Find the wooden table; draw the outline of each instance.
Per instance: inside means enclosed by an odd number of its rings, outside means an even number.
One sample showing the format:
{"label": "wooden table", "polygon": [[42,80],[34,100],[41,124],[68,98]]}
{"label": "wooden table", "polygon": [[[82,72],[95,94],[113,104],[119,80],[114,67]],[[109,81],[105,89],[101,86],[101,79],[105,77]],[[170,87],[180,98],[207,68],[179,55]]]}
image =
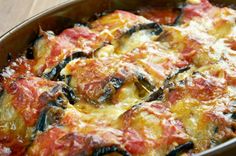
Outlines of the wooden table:
{"label": "wooden table", "polygon": [[44,10],[63,2],[67,1],[69,0],[0,0],[0,36],[13,27],[26,19]]}

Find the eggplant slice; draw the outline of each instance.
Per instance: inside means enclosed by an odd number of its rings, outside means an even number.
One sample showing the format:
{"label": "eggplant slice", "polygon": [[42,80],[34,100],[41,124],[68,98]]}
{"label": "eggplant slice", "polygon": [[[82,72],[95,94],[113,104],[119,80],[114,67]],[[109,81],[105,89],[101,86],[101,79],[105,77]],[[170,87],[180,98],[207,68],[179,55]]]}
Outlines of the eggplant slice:
{"label": "eggplant slice", "polygon": [[59,75],[57,79],[60,81],[62,81],[66,83],[68,86],[70,84],[72,77],[71,75]]}
{"label": "eggplant slice", "polygon": [[159,87],[159,89],[152,92],[145,100],[147,102],[155,101],[155,100],[159,101],[163,100],[164,96],[164,90],[169,89],[171,89],[173,87],[173,83],[172,85],[171,80],[172,80],[178,76],[178,74],[179,74],[183,73],[187,71],[192,67],[188,66],[185,66],[187,67],[179,68],[179,69],[168,76],[167,77],[164,82],[163,85],[164,86]]}
{"label": "eggplant slice", "polygon": [[38,121],[35,127],[35,131],[34,136],[38,133],[36,132],[43,132],[47,129],[49,125],[58,124],[60,123],[60,119],[62,118],[64,112],[62,108],[60,108],[53,106],[48,106],[41,111]]}
{"label": "eggplant slice", "polygon": [[[73,92],[68,86],[62,85],[57,85],[48,93],[46,92],[41,95],[41,99],[47,100],[48,101],[47,104],[41,112],[39,118],[35,127],[35,133],[33,134],[37,134],[38,131],[42,131],[41,132],[45,131],[48,126],[51,125],[55,124],[59,124],[59,122],[64,113],[64,108],[65,110],[67,103],[67,99],[70,103],[74,103],[76,97],[75,97]],[[54,95],[58,96],[55,99]]]}
{"label": "eggplant slice", "polygon": [[0,85],[0,97],[3,95],[4,91],[4,90],[1,84]]}
{"label": "eggplant slice", "polygon": [[69,101],[71,105],[72,104],[75,104],[77,100],[77,98],[73,90],[73,89],[66,85],[66,86],[63,87],[62,90],[63,93]]}
{"label": "eggplant slice", "polygon": [[145,102],[149,102],[157,100],[157,101],[161,101],[163,99],[164,95],[164,90],[161,86],[159,89],[151,93],[145,100]]}
{"label": "eggplant slice", "polygon": [[232,112],[231,118],[234,120],[236,120],[236,112],[234,112],[233,114]]}
{"label": "eggplant slice", "polygon": [[181,9],[179,14],[176,18],[173,24],[171,25],[173,26],[180,25],[183,14],[183,10]]}
{"label": "eggplant slice", "polygon": [[43,77],[50,80],[56,80],[59,75],[61,70],[71,61],[78,58],[88,57],[88,55],[86,55],[86,53],[79,51],[78,52],[74,52],[71,56],[69,56],[66,58],[56,66],[52,68],[50,72],[46,73],[44,73],[42,77]]}
{"label": "eggplant slice", "polygon": [[104,92],[102,96],[99,97],[98,102],[101,103],[106,101],[110,99],[115,92],[120,88],[121,88],[124,83],[125,83],[125,79],[117,77],[113,76],[115,77],[111,77],[108,82],[105,86],[104,88]]}
{"label": "eggplant slice", "polygon": [[168,152],[167,156],[177,156],[184,152],[185,152],[194,148],[194,146],[193,142],[188,142],[184,144],[177,147],[169,153]]}
{"label": "eggplant slice", "polygon": [[123,156],[131,156],[131,154],[130,154],[125,150],[115,145],[111,145],[113,146],[108,146],[100,147],[94,150],[92,154],[92,156],[104,156],[108,154],[114,153],[118,153]]}
{"label": "eggplant slice", "polygon": [[151,29],[153,33],[153,34],[158,35],[164,30],[162,28],[159,24],[155,23],[148,23],[146,24],[142,24],[136,25],[131,28],[122,35],[121,37],[125,35],[129,35],[129,36],[138,31],[143,30]]}
{"label": "eggplant slice", "polygon": [[[116,91],[122,87],[126,80],[124,78],[116,77],[112,77],[113,78],[109,79],[109,82],[105,85],[104,89],[104,93],[98,100],[99,103],[109,100]],[[155,88],[155,87],[150,81],[146,75],[145,73],[140,72],[136,71],[135,74],[135,76],[137,80],[138,81],[133,83],[136,83],[134,84],[141,87],[137,87],[140,89],[139,92],[145,91],[143,92],[147,93],[152,92]]]}
{"label": "eggplant slice", "polygon": [[162,33],[163,31],[162,26],[156,23],[149,23],[145,24],[142,24],[136,25],[131,28],[127,31],[124,32],[118,40],[115,40],[110,43],[114,46],[114,53],[117,54],[125,54],[132,51],[133,50],[141,45],[146,42],[151,42],[156,40],[158,35]]}
{"label": "eggplant slice", "polygon": [[8,53],[7,56],[7,61],[10,62],[14,59],[13,58],[12,53]]}
{"label": "eggplant slice", "polygon": [[31,60],[34,59],[34,54],[32,44],[31,46],[27,48],[25,54],[26,58]]}
{"label": "eggplant slice", "polygon": [[164,88],[169,88],[171,86],[170,81],[177,77],[178,75],[187,71],[192,68],[189,66],[187,66],[185,67],[180,68],[176,71],[175,71],[169,75],[167,77],[164,82]]}
{"label": "eggplant slice", "polygon": [[148,92],[152,92],[156,87],[152,84],[146,75],[140,72],[136,72],[136,76],[138,80],[138,83],[140,83],[144,89]]}
{"label": "eggplant slice", "polygon": [[179,24],[181,24],[184,13],[184,8],[188,5],[185,3],[181,4],[180,4],[177,9],[179,10],[179,14],[176,18],[174,22],[171,26],[181,25]]}
{"label": "eggplant slice", "polygon": [[[42,77],[43,77],[50,80],[55,80],[60,79],[58,80],[64,79],[60,77],[60,71],[71,61],[78,58],[83,58],[83,57],[87,58],[91,56],[86,55],[86,53],[82,52],[75,52],[70,56],[66,58],[56,66],[52,68],[50,72],[44,73]],[[138,31],[142,30],[151,29],[151,33],[155,34],[153,35],[158,35],[163,31],[160,25],[156,23],[149,23],[147,24],[142,24],[134,26],[129,30],[122,35],[123,36],[129,36]],[[135,47],[131,48],[134,49]],[[122,36],[121,38],[123,38]],[[95,51],[97,51],[96,49]]]}

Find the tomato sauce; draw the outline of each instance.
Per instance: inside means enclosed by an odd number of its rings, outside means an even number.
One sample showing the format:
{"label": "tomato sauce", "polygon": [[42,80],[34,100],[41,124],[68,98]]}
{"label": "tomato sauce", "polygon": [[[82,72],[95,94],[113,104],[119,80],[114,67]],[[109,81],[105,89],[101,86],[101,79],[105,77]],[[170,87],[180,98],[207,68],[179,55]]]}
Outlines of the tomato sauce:
{"label": "tomato sauce", "polygon": [[174,24],[176,19],[180,14],[180,11],[177,9],[161,8],[143,8],[138,11],[138,15],[139,14],[157,23],[168,25]]}

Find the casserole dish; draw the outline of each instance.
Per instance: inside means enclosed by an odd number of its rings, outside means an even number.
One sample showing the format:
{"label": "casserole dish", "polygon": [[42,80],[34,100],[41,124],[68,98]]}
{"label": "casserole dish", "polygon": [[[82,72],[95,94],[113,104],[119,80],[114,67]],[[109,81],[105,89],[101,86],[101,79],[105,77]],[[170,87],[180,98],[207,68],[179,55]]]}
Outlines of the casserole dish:
{"label": "casserole dish", "polygon": [[[75,1],[66,3],[55,8],[51,9],[32,18],[17,26],[11,30],[1,37],[0,42],[1,58],[4,58],[1,62],[1,67],[6,66],[7,62],[8,53],[10,52],[14,58],[18,56],[22,52],[26,50],[37,37],[39,24],[43,30],[52,30],[57,33],[61,32],[64,28],[70,27],[77,22],[85,22],[89,19],[96,13],[101,13],[106,10],[111,11],[118,9],[133,11],[131,10],[136,10],[142,6],[171,6],[180,5],[182,1],[170,1],[166,2],[155,0],[157,1],[152,0],[147,2],[134,0],[129,1],[107,0],[103,0],[96,2],[96,6],[94,5],[94,1],[90,0],[84,1]],[[199,154],[200,155],[215,155],[224,153],[230,155],[234,155],[235,139],[233,139],[214,148]],[[232,5],[233,2],[227,1],[223,2],[215,1],[216,4],[221,5]]]}

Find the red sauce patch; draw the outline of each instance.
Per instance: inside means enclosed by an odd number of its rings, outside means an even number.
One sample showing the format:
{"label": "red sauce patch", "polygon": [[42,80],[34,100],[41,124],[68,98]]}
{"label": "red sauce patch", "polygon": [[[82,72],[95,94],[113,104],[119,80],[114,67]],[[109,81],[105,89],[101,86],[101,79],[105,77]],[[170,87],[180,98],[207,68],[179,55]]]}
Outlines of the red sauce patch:
{"label": "red sauce patch", "polygon": [[179,68],[182,68],[187,66],[188,65],[190,64],[186,61],[184,60],[180,60],[176,62],[175,65],[176,66]]}
{"label": "red sauce patch", "polygon": [[21,139],[20,137],[16,136],[12,133],[7,133],[9,134],[3,133],[0,132],[0,155],[3,156],[20,156],[24,155],[24,154],[26,150],[26,148],[29,143],[28,141],[28,143]]}
{"label": "red sauce patch", "polygon": [[180,100],[183,96],[181,90],[176,89],[171,91],[170,92],[168,95],[168,100],[171,104],[175,104],[176,102],[176,101]]}
{"label": "red sauce patch", "polygon": [[233,121],[226,116],[223,112],[225,112],[229,111],[229,108],[226,107],[228,106],[222,105],[221,106],[215,107],[210,110],[209,110],[205,112],[204,113],[203,119],[204,121],[209,123],[210,122],[216,125],[217,127],[217,132],[220,137],[226,139],[230,139],[234,137],[235,137],[235,125]]}
{"label": "red sauce patch", "polygon": [[[42,156],[47,156],[52,154],[53,153],[57,155],[58,154],[63,153],[63,155],[91,155],[94,149],[98,147],[104,146],[102,139],[100,137],[91,135],[80,135],[77,133],[69,132],[65,132],[64,130],[57,128],[53,128],[46,132],[45,132],[38,136],[34,142],[33,146],[29,149],[29,154],[32,155],[36,154],[41,153]],[[42,154],[41,150],[42,151],[44,152]]]}
{"label": "red sauce patch", "polygon": [[184,131],[182,122],[178,121],[179,120],[164,119],[163,118],[161,126],[162,124],[163,133],[161,138],[160,141],[162,145],[170,145],[174,143],[175,142],[179,144],[182,144],[186,142],[187,136],[185,132]]}
{"label": "red sauce patch", "polygon": [[94,33],[90,32],[88,28],[84,27],[74,27],[76,28],[72,28],[64,30],[60,35],[61,37],[65,36],[63,37],[69,38],[72,43],[76,43],[79,38],[84,38],[89,40],[93,40],[92,39],[97,37],[98,36]]}
{"label": "red sauce patch", "polygon": [[226,42],[232,50],[236,51],[236,40],[232,39],[228,40]]}
{"label": "red sauce patch", "polygon": [[134,154],[145,154],[146,152],[146,147],[145,149],[146,144],[144,140],[139,135],[135,130],[129,129],[124,132],[124,134],[123,141],[126,149],[129,153]]}
{"label": "red sauce patch", "polygon": [[[89,140],[85,137],[84,136],[80,136],[74,133],[70,133],[62,137],[56,141],[56,143],[55,150],[59,152],[57,153],[62,153],[60,152],[67,153],[69,155],[75,155],[82,152],[86,153],[86,155],[87,155],[91,154],[92,148],[93,146],[91,142],[90,146],[88,146],[88,144]],[[92,141],[92,139],[90,140]]]}
{"label": "red sauce patch", "polygon": [[219,79],[218,82],[216,78],[216,80],[211,78],[197,77],[198,78],[188,79],[187,78],[187,83],[185,87],[175,87],[177,88],[169,92],[168,96],[168,100],[171,104],[175,104],[176,102],[176,101],[180,100],[185,97],[187,97],[190,95],[191,97],[201,101],[206,101],[211,100],[217,97],[221,96],[225,94],[225,87],[226,83],[222,82],[221,83]]}
{"label": "red sauce patch", "polygon": [[[55,148],[57,144],[57,140],[62,137],[66,134],[65,132],[58,128],[53,128],[48,131],[43,133],[36,138],[32,146],[29,150],[30,155],[36,155],[40,153],[44,156],[47,156],[55,152]],[[36,147],[36,148],[33,147],[37,146]],[[40,152],[43,151],[43,153]]]}
{"label": "red sauce patch", "polygon": [[145,8],[138,11],[138,12],[140,15],[157,23],[168,25],[166,24],[173,24],[175,21],[177,17],[180,13],[179,11],[175,9],[161,8]]}
{"label": "red sauce patch", "polygon": [[[88,53],[92,52],[92,49],[94,49],[98,48],[101,43],[101,42],[97,35],[89,30],[89,28],[85,27],[73,27],[75,28],[70,28],[65,30],[53,40],[52,39],[51,45],[52,43],[52,47],[50,55],[46,58],[47,66],[50,67],[54,66],[62,59],[63,59],[68,56],[73,52],[72,50],[76,48],[80,48],[81,50],[82,51]],[[62,53],[63,55],[63,57],[62,58],[58,58]]]}
{"label": "red sauce patch", "polygon": [[138,18],[138,16],[130,12],[125,11],[121,10],[117,10],[113,13],[118,14],[120,14],[122,17],[127,18],[131,20],[137,20]]}
{"label": "red sauce patch", "polygon": [[83,60],[81,60],[75,65],[71,67],[71,71],[72,71],[71,75],[75,77],[77,81],[78,86],[77,87],[78,92],[83,95],[85,96],[83,97],[93,100],[95,100],[99,98],[103,92],[103,88],[107,81],[106,79],[107,79],[109,75],[108,70],[107,68],[103,68],[106,66],[103,63],[95,60],[87,60],[86,62]]}
{"label": "red sauce patch", "polygon": [[191,4],[187,5],[184,9],[184,21],[188,21],[195,17],[202,16],[211,8],[212,8],[212,6],[208,0],[200,0],[202,1],[198,4]]}
{"label": "red sauce patch", "polygon": [[201,44],[194,40],[188,39],[186,39],[185,47],[182,52],[183,53],[181,53],[184,60],[190,63],[192,63],[193,59],[193,58],[199,49],[200,49],[201,45]]}
{"label": "red sauce patch", "polygon": [[189,92],[191,95],[193,97],[197,99],[202,100],[204,101],[213,99],[218,96],[223,95],[225,88],[224,84],[222,84],[218,82],[214,81],[210,79],[206,79],[201,77],[199,78],[197,78],[193,79],[192,84],[187,87]]}
{"label": "red sauce patch", "polygon": [[31,76],[34,75],[32,68],[35,62],[32,60],[27,60],[27,59],[23,57],[19,57],[21,58],[18,58],[14,61],[10,62],[10,63],[7,68],[4,68],[1,74],[1,80],[4,80],[3,83],[8,83],[13,80],[14,80],[20,76],[27,75]]}
{"label": "red sauce patch", "polygon": [[112,36],[111,38],[107,38],[108,40],[109,41],[110,41],[115,38],[119,38],[122,34],[122,32],[126,30],[127,28],[131,28],[132,26],[142,22],[144,20],[140,20],[140,17],[132,13],[126,11],[118,10],[117,10],[112,13],[104,16],[93,22],[91,24],[92,29],[96,31],[101,32],[107,29],[108,30],[111,32]]}
{"label": "red sauce patch", "polygon": [[23,117],[27,126],[33,126],[36,122],[38,118],[40,112],[45,105],[46,104],[39,101],[39,97],[42,93],[39,88],[47,87],[51,87],[55,85],[55,82],[50,81],[43,79],[34,77],[30,77],[28,78],[18,78],[17,80],[5,85],[4,87],[7,91],[9,94],[13,95],[12,104],[14,107]]}

